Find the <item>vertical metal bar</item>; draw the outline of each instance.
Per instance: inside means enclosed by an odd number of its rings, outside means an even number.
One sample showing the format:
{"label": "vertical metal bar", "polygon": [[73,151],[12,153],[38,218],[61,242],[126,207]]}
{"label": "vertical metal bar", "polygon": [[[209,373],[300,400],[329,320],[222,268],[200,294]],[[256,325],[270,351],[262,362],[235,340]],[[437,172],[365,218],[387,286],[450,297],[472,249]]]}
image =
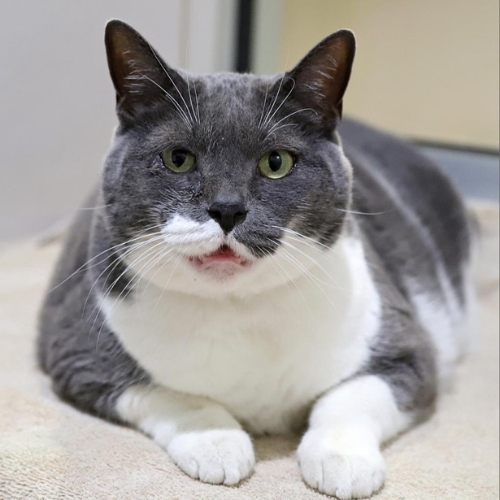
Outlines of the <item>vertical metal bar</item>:
{"label": "vertical metal bar", "polygon": [[235,70],[240,73],[249,72],[251,69],[251,56],[253,29],[253,22],[255,2],[254,0],[238,0],[237,17],[237,34],[236,32]]}

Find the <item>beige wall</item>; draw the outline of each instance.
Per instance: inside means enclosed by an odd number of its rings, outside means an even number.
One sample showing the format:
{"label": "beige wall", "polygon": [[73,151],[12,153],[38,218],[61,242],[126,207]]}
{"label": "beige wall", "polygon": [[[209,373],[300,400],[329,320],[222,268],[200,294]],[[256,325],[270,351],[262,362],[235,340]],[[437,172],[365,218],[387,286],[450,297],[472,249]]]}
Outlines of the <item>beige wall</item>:
{"label": "beige wall", "polygon": [[357,34],[358,46],[354,71],[344,104],[344,112],[410,137],[482,147],[499,148],[499,8],[497,0],[283,0],[283,14],[280,59],[281,69],[290,68],[321,38],[339,28],[350,28]]}

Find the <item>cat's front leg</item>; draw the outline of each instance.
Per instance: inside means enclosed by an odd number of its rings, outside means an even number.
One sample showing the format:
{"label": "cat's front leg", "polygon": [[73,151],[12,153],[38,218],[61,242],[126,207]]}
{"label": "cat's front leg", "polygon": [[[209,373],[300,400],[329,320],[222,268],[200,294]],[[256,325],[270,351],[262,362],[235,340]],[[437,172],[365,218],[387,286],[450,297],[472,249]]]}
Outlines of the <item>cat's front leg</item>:
{"label": "cat's front leg", "polygon": [[204,398],[179,393],[160,386],[135,385],[129,388],[118,398],[116,408],[118,414],[123,421],[136,427],[152,437],[159,445],[165,449],[175,463],[188,475],[207,483],[217,484],[234,485],[250,475],[255,462],[253,447],[249,435],[243,431],[239,423],[220,405]]}
{"label": "cat's front leg", "polygon": [[365,375],[347,382],[329,392],[318,401],[312,411],[309,430],[305,434],[298,449],[298,457],[303,477],[308,485],[324,493],[335,496],[342,500],[368,497],[376,492],[382,487],[385,477],[385,464],[380,449],[381,444],[409,427],[415,418],[415,413],[401,410],[390,384],[378,375]]}

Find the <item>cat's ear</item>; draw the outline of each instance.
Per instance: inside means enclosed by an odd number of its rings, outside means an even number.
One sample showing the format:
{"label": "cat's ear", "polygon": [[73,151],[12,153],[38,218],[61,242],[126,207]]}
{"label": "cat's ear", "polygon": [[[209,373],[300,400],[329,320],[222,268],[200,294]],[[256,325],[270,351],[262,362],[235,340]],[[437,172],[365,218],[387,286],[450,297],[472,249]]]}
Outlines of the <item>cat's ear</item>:
{"label": "cat's ear", "polygon": [[350,30],[342,30],[334,33],[326,38],[311,50],[288,75],[293,81],[294,86],[293,93],[294,98],[304,106],[314,110],[326,126],[334,126],[342,115],[342,100],[349,81],[355,53],[355,36]]}
{"label": "cat's ear", "polygon": [[146,40],[130,26],[118,20],[112,20],[107,23],[105,33],[105,41],[109,70],[116,92],[118,117],[125,120],[132,120],[145,109],[167,98],[167,93],[172,96],[177,92],[181,92],[185,84],[184,79],[174,70],[168,66]]}

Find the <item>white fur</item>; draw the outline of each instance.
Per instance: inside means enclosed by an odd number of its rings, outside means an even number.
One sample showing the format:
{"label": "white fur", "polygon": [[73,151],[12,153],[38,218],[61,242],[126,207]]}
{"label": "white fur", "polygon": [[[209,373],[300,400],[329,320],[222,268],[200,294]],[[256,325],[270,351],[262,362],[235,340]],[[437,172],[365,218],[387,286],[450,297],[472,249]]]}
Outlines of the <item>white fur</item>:
{"label": "white fur", "polygon": [[300,424],[314,398],[355,373],[369,357],[369,342],[378,331],[380,319],[380,301],[367,267],[361,242],[354,238],[343,235],[332,249],[325,252],[314,247],[291,240],[297,250],[284,246],[277,256],[264,259],[231,280],[250,283],[244,298],[228,293],[234,284],[218,283],[211,277],[197,276],[186,262],[178,262],[175,271],[168,269],[166,273],[188,282],[193,273],[200,287],[210,290],[204,297],[178,291],[159,287],[155,280],[139,282],[132,302],[104,299],[102,305],[110,324],[128,351],[152,376],[156,383],[183,393],[204,396],[221,403],[238,419],[243,422],[254,432],[286,433]]}
{"label": "white fur", "polygon": [[208,483],[234,485],[249,475],[255,462],[253,449],[250,438],[241,428],[239,423],[222,407],[204,398],[180,394],[162,387],[130,387],[117,401],[117,412],[122,418],[152,437],[156,442],[166,450],[177,465],[190,476]]}
{"label": "white fur", "polygon": [[[152,376],[156,386],[128,388],[118,399],[117,411],[121,418],[150,435],[164,448],[179,467],[192,477],[211,483],[235,484],[250,474],[255,460],[250,439],[240,427],[239,420],[255,433],[286,433],[303,424],[312,403],[319,396],[353,375],[370,357],[370,343],[380,328],[381,302],[369,272],[360,240],[342,234],[332,249],[325,250],[289,231],[276,255],[257,260],[211,223],[202,224],[177,216],[162,231],[170,252],[179,253],[174,259],[154,256],[153,241],[128,258],[129,268],[145,277],[136,284],[132,301],[101,297],[101,305],[111,326],[129,352]],[[251,266],[230,275],[224,272],[203,273],[195,269],[182,254],[199,255],[215,250],[223,242],[251,260]],[[339,449],[355,472],[383,479],[383,463],[378,452],[351,463],[349,449]],[[302,452],[304,477],[312,485],[310,468],[314,469],[325,457]],[[322,436],[308,433],[302,448],[318,439]],[[329,487],[318,483],[315,487],[323,490]]]}
{"label": "white fur", "polygon": [[315,406],[311,415],[309,430],[305,434],[298,449],[298,457],[302,473],[306,483],[324,493],[334,495],[340,499],[363,498],[370,496],[381,488],[385,477],[385,465],[380,450],[380,444],[384,441],[407,428],[411,422],[410,416],[401,412],[398,408],[391,390],[383,380],[375,376],[366,376],[346,383],[325,395]]}
{"label": "white fur", "polygon": [[[450,293],[436,295],[425,289],[425,286],[414,278],[407,277],[405,281],[418,317],[422,325],[429,334],[436,350],[437,360],[438,378],[442,388],[446,388],[451,382],[454,369],[462,351],[461,344],[457,339],[458,324],[462,317],[458,310],[455,298]],[[448,279],[444,279],[444,271],[441,275],[441,289],[451,291],[451,285]]]}

